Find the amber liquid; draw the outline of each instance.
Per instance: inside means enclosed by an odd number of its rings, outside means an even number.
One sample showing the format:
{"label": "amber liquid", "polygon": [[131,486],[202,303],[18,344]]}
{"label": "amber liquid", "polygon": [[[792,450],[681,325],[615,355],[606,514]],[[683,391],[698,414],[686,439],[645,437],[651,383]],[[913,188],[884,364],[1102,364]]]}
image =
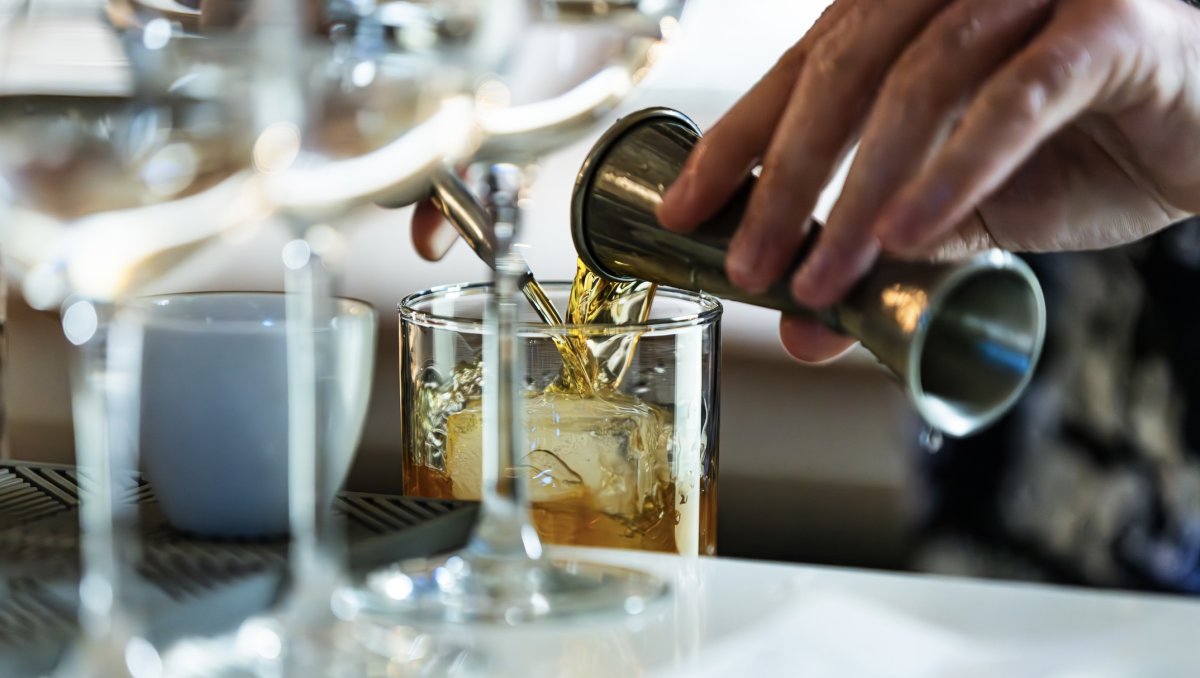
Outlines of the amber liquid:
{"label": "amber liquid", "polygon": [[[531,514],[540,538],[549,543],[607,548],[626,548],[673,553],[680,552],[675,532],[679,512],[663,509],[674,502],[675,483],[663,484],[650,503],[648,515],[665,515],[663,519],[648,526],[633,524],[600,510],[590,498],[536,502],[531,502]],[[405,471],[405,490],[407,495],[448,499],[461,498],[456,495],[453,482],[445,472],[423,464],[415,464],[406,458]],[[715,479],[705,477],[699,498],[698,554],[716,555],[716,514],[717,502]]]}
{"label": "amber liquid", "polygon": [[[564,365],[557,379],[542,391],[530,393],[526,400],[525,422],[532,451],[515,472],[529,474],[532,520],[542,539],[550,543],[672,552],[715,553],[715,477],[700,477],[699,492],[681,493],[668,460],[673,416],[668,410],[618,391],[634,357],[636,334],[595,335],[581,331],[552,337]],[[405,492],[413,496],[479,500],[482,477],[482,408],[477,396],[465,399],[460,395],[477,387],[480,373],[477,365],[460,367],[453,382],[437,394],[418,401],[417,426],[433,421],[445,422],[439,430],[440,455],[405,454]],[[643,323],[648,317],[656,286],[647,282],[613,282],[598,276],[579,261],[563,321],[542,288],[533,280],[523,291],[546,323],[564,322],[571,325]],[[443,418],[428,415],[449,402],[457,402]]]}
{"label": "amber liquid", "polygon": [[[541,539],[549,543],[610,548],[627,548],[674,553],[678,551],[675,531],[679,514],[672,507],[675,501],[675,483],[667,482],[657,486],[654,494],[646,499],[644,509],[633,520],[601,509],[590,491],[585,490],[581,496],[531,502],[531,517]],[[454,483],[447,473],[422,464],[406,466],[406,494],[441,498],[478,499],[471,493],[456,492]],[[700,538],[700,553],[711,554],[715,552],[715,540],[707,536],[714,533],[701,521]],[[712,512],[705,509],[706,496],[701,496],[701,517]]]}

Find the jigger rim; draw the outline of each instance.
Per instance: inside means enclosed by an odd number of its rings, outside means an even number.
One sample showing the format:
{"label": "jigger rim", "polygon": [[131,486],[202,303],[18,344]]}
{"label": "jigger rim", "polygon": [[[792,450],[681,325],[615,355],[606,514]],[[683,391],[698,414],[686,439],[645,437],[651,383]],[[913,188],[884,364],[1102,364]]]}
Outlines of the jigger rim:
{"label": "jigger rim", "polygon": [[[1033,377],[1044,345],[1047,314],[1044,294],[1035,274],[1025,261],[1010,252],[998,249],[991,249],[966,257],[936,286],[909,346],[908,361],[909,368],[904,378],[913,403],[922,419],[946,435],[957,438],[969,436],[979,432],[997,421],[1020,399]],[[945,307],[946,299],[972,278],[987,272],[1015,274],[1024,280],[1026,290],[1034,303],[1033,325],[1030,329],[1033,342],[1028,354],[1028,367],[1006,396],[991,406],[965,415],[938,396],[926,392],[921,383],[921,360],[934,316]]]}
{"label": "jigger rim", "polygon": [[702,130],[690,117],[675,109],[663,106],[656,106],[641,109],[623,116],[599,137],[585,158],[577,175],[571,198],[570,221],[572,238],[578,255],[592,271],[613,281],[622,282],[635,282],[636,278],[614,274],[603,266],[592,253],[587,236],[586,209],[596,174],[604,164],[610,150],[634,128],[656,119],[669,120],[680,123],[699,137]]}

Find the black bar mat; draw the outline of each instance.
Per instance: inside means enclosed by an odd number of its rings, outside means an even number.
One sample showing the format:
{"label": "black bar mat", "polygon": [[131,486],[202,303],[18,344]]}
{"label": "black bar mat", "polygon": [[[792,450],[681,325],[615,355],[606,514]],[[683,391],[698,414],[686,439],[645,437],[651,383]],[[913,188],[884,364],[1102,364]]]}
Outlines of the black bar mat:
{"label": "black bar mat", "polygon": [[[88,482],[74,468],[34,463],[0,462],[0,675],[35,675],[49,669],[75,633],[79,566],[79,484]],[[286,573],[286,539],[250,539],[224,540],[193,537],[176,531],[163,519],[151,487],[141,479],[123,499],[137,502],[143,552],[137,570],[146,584],[140,605],[155,623],[150,634],[162,642],[181,635],[215,633],[232,627],[248,616],[264,610],[277,596]],[[334,502],[348,538],[348,569],[356,575],[392,562],[446,551],[464,545],[478,509],[474,503],[342,491]]]}

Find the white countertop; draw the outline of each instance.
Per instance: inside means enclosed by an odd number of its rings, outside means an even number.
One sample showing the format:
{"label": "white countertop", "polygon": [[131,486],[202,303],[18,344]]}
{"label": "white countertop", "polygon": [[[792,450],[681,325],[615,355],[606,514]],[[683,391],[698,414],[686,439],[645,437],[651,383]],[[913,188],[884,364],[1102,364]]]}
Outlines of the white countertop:
{"label": "white countertop", "polygon": [[[787,565],[716,558],[683,559],[665,555],[562,548],[555,553],[655,571],[673,582],[675,595],[635,617],[483,630],[476,627],[437,631],[415,645],[417,656],[437,648],[466,650],[453,665],[463,675],[512,676],[689,676],[920,677],[1174,678],[1200,675],[1200,603],[1178,598],[832,568]],[[414,638],[402,626],[394,634],[403,647]],[[406,676],[403,662],[390,669]]]}

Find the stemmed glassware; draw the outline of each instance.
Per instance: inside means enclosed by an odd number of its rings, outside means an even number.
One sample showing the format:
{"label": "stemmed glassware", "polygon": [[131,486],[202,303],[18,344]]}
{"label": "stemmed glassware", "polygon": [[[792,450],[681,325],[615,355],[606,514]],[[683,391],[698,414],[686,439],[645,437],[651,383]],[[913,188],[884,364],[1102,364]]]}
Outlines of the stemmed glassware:
{"label": "stemmed glassware", "polygon": [[412,200],[428,191],[432,171],[474,149],[476,123],[462,72],[442,59],[442,42],[455,40],[449,1],[427,1],[385,27],[374,2],[322,3],[320,17],[300,11],[296,0],[259,0],[248,15],[234,20],[254,24],[252,53],[259,66],[251,98],[257,119],[263,121],[252,152],[256,176],[251,183],[257,202],[287,224],[295,238],[283,248],[288,330],[288,482],[291,537],[289,593],[269,615],[248,621],[232,636],[208,642],[207,648],[230,658],[215,670],[223,675],[333,673],[340,671],[329,599],[341,577],[343,548],[329,501],[340,478],[333,455],[337,391],[337,352],[329,333],[318,330],[329,325],[341,271],[342,236],[336,222],[355,207],[381,197]]}
{"label": "stemmed glassware", "polygon": [[[490,244],[496,276],[488,307],[483,356],[484,460],[481,516],[465,549],[444,557],[403,562],[370,574],[362,588],[344,591],[338,600],[344,613],[366,624],[405,624],[416,620],[460,622],[480,621],[513,624],[548,618],[609,611],[635,611],[667,591],[666,583],[645,573],[579,562],[555,563],[548,560],[529,518],[527,479],[515,470],[524,449],[522,344],[517,335],[517,313],[529,271],[512,245],[518,238],[528,168],[540,154],[580,137],[621,101],[653,63],[665,38],[676,28],[682,2],[580,2],[561,0],[521,2],[504,19],[519,26],[518,39],[471,64],[483,75],[476,96],[484,143],[474,160],[483,164],[485,180],[481,200],[493,227]],[[472,196],[449,168],[435,176],[435,197],[449,213]],[[546,322],[558,322],[560,317],[551,304],[542,303],[537,310]]]}
{"label": "stemmed glassware", "polygon": [[[679,14],[678,0],[559,0],[338,2],[326,37],[312,40],[294,0],[258,0],[215,32],[196,14],[118,0],[26,0],[0,8],[0,156],[0,240],[6,257],[22,269],[26,298],[36,307],[51,308],[73,293],[63,317],[68,337],[82,349],[74,386],[80,463],[98,491],[84,502],[85,564],[82,619],[113,660],[97,670],[110,675],[132,672],[130,656],[152,662],[133,621],[123,636],[110,622],[119,617],[134,541],[126,537],[131,519],[115,496],[136,467],[130,385],[136,381],[136,338],[105,303],[127,296],[218,233],[256,221],[269,211],[284,216],[298,237],[284,251],[289,303],[290,502],[294,543],[293,619],[323,622],[340,568],[330,509],[320,499],[334,476],[320,453],[328,445],[331,348],[313,329],[329,319],[341,239],[331,222],[370,199],[404,204],[457,181],[446,166],[487,142],[475,157],[488,168],[498,276],[487,355],[492,453],[483,519],[467,552],[434,564],[376,574],[357,600],[386,601],[386,613],[415,611],[448,619],[526,619],[618,607],[631,595],[654,597],[663,584],[635,573],[575,565],[565,569],[547,564],[528,518],[522,480],[508,477],[523,431],[514,396],[520,368],[514,333],[517,279],[525,269],[510,246],[518,237],[525,168],[541,153],[576,138],[618,103],[649,66]],[[122,33],[123,46],[94,17],[102,8]],[[404,576],[413,595],[393,596]],[[78,30],[75,41],[63,40],[63,28]],[[480,78],[472,86],[460,78],[465,71]]]}
{"label": "stemmed glassware", "polygon": [[[330,5],[329,21],[309,26],[295,0],[259,0],[254,3],[208,3],[210,16],[169,3],[55,1],[23,3],[4,23],[0,139],[6,151],[2,176],[15,187],[6,197],[3,239],[6,254],[23,268],[26,298],[35,306],[49,309],[71,293],[63,318],[68,338],[80,347],[75,390],[80,465],[92,481],[82,517],[87,538],[82,613],[85,628],[107,628],[96,644],[115,658],[95,670],[117,673],[129,642],[114,638],[113,619],[129,616],[122,584],[129,580],[137,540],[128,537],[133,512],[117,498],[136,470],[136,359],[136,332],[137,322],[117,323],[125,307],[108,303],[126,298],[189,251],[224,231],[275,213],[293,227],[298,238],[284,250],[289,326],[289,507],[292,517],[292,594],[276,619],[289,645],[285,662],[301,661],[307,638],[329,622],[329,594],[340,573],[339,548],[326,498],[337,475],[327,467],[335,350],[320,328],[330,321],[340,235],[329,225],[350,209],[378,196],[417,196],[427,191],[430,171],[471,148],[475,123],[465,83],[428,48],[449,12],[437,12],[384,29],[369,2]],[[75,24],[87,24],[82,46],[59,47]],[[102,8],[111,25],[98,21]]]}
{"label": "stemmed glassware", "polygon": [[76,349],[72,361],[72,393],[81,489],[82,576],[80,614],[84,635],[75,663],[63,666],[68,675],[128,675],[154,669],[158,654],[144,638],[133,597],[138,593],[133,574],[138,542],[131,534],[137,516],[130,497],[136,471],[137,400],[140,360],[139,324],[119,302],[172,266],[182,255],[222,232],[254,222],[259,210],[247,192],[254,121],[245,104],[250,63],[240,40],[196,39],[181,32],[177,23],[116,0],[25,0],[4,5],[0,23],[0,249],[22,274],[25,299],[36,308],[51,309],[63,302],[63,330]]}
{"label": "stemmed glassware", "polygon": [[373,2],[333,5],[328,37],[313,38],[309,29],[281,25],[264,58],[276,64],[284,84],[280,93],[268,94],[268,100],[288,102],[263,135],[273,142],[257,163],[263,197],[291,228],[295,238],[283,250],[288,298],[289,498],[292,581],[291,594],[275,620],[276,632],[285,641],[284,668],[325,660],[304,653],[331,649],[327,629],[334,620],[329,602],[342,574],[342,546],[328,501],[340,479],[333,466],[331,404],[336,396],[336,355],[328,337],[314,329],[329,324],[333,295],[340,281],[342,238],[336,222],[354,208],[383,196],[412,199],[427,192],[432,170],[473,150],[474,118],[466,80],[440,57],[436,36],[426,34],[424,44],[404,30],[437,30],[437,24],[384,26]]}
{"label": "stemmed glassware", "polygon": [[[284,645],[275,657],[246,657],[225,668],[232,673],[267,671],[289,674],[330,665],[330,595],[341,574],[341,547],[328,501],[338,479],[329,453],[337,393],[335,349],[327,332],[318,331],[331,321],[333,293],[340,271],[341,236],[334,226],[352,208],[383,195],[397,200],[426,193],[431,172],[473,148],[475,121],[462,72],[444,64],[438,50],[454,13],[443,11],[451,2],[424,2],[421,12],[385,28],[372,2],[326,4],[320,18],[301,10],[295,0],[259,0],[249,6],[230,2],[229,12],[201,18],[194,25],[229,28],[241,38],[243,62],[250,63],[243,109],[255,132],[249,156],[255,174],[243,184],[244,199],[259,213],[269,212],[285,220],[297,237],[283,251],[288,322],[289,502],[291,537],[291,592],[270,617],[248,623],[236,640],[274,638]],[[157,13],[139,6],[124,14],[136,20],[143,41],[153,34]],[[488,33],[482,30],[473,32],[473,40]]]}

